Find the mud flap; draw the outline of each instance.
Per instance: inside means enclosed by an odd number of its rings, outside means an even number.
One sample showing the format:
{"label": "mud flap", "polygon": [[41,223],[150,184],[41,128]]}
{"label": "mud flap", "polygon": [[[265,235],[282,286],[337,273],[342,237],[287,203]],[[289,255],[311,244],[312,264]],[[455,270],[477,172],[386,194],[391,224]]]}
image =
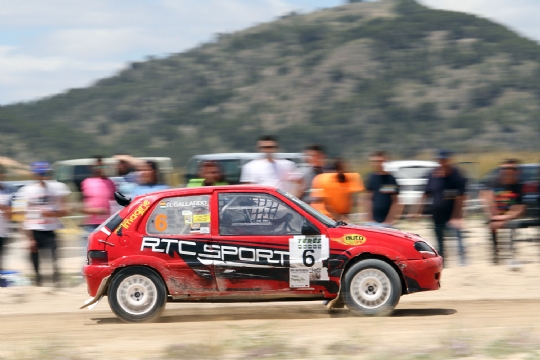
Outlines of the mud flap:
{"label": "mud flap", "polygon": [[333,310],[334,309],[341,309],[345,307],[345,304],[341,295],[341,291],[342,281],[343,275],[342,275],[340,280],[340,284],[337,297],[329,301],[326,305],[326,307],[329,312]]}
{"label": "mud flap", "polygon": [[104,293],[107,287],[108,281],[110,277],[111,276],[108,276],[104,278],[103,277],[102,281],[94,298],[93,298],[86,300],[84,304],[80,309],[88,308],[90,310],[94,308],[104,296]]}

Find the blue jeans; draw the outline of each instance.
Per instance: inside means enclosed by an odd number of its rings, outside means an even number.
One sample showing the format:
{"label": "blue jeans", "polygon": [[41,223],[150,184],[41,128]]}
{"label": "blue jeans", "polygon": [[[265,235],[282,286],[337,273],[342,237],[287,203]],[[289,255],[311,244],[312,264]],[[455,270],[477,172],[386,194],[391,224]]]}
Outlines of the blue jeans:
{"label": "blue jeans", "polygon": [[445,230],[450,230],[455,232],[458,244],[458,250],[461,262],[464,263],[465,261],[465,249],[463,244],[463,240],[462,231],[453,227],[446,223],[439,224],[435,223],[434,225],[434,229],[438,244],[438,251],[440,256],[444,257],[444,240]]}

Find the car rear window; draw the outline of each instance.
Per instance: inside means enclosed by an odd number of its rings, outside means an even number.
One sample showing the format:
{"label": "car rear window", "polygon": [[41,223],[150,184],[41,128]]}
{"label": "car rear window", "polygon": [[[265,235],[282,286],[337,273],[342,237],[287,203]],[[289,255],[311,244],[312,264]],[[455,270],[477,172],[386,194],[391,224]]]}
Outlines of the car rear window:
{"label": "car rear window", "polygon": [[186,196],[165,198],[158,202],[151,214],[146,225],[146,233],[152,235],[178,235],[201,234],[209,234],[211,221],[210,208],[210,195],[197,195],[195,196]]}

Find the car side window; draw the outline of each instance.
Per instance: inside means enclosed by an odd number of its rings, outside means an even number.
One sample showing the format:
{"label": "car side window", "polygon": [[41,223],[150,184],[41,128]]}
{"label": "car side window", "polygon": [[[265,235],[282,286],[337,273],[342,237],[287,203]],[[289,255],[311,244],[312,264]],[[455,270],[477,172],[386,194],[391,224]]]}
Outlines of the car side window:
{"label": "car side window", "polygon": [[146,232],[150,235],[178,235],[201,234],[209,234],[211,218],[210,213],[210,195],[199,195],[197,196],[188,196],[165,198],[159,201],[157,205],[152,212],[146,224]]}
{"label": "car side window", "polygon": [[303,224],[305,220],[304,217],[277,198],[268,194],[258,193],[221,193],[219,196],[219,229],[220,235],[300,235]]}

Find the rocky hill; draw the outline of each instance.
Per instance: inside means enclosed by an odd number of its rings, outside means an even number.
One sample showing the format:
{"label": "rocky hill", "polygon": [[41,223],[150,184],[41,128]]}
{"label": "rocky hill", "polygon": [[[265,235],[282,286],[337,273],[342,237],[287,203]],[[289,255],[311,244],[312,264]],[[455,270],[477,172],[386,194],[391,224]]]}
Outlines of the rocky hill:
{"label": "rocky hill", "polygon": [[126,69],[87,88],[77,89],[35,102],[0,107],[0,141],[5,155],[24,161],[46,157],[50,159],[70,158],[121,151],[139,155],[171,156],[179,166],[194,153],[253,150],[256,137],[264,132],[278,134],[286,151],[298,151],[305,143],[318,142],[327,145],[333,155],[352,157],[364,156],[367,151],[382,148],[403,156],[410,156],[424,149],[446,146],[461,151],[485,151],[494,149],[537,150],[540,131],[540,45],[488,20],[466,14],[428,9],[412,0],[388,0],[372,3],[354,3],[305,15],[291,14],[275,21],[232,34],[217,34],[214,42],[165,58],[132,63]]}

